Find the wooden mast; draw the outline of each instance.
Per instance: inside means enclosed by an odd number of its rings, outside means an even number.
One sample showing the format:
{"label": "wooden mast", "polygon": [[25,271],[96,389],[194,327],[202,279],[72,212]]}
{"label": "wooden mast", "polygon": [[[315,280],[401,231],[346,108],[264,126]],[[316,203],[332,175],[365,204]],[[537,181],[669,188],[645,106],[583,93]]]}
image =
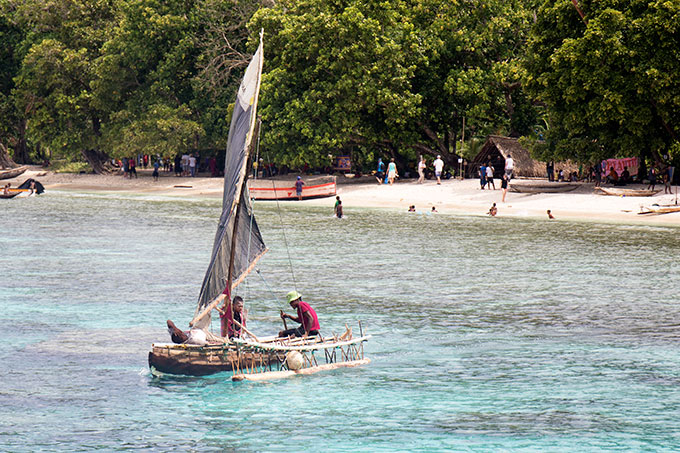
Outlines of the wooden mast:
{"label": "wooden mast", "polygon": [[[234,208],[234,203],[236,203],[236,210],[234,214],[234,223],[231,240],[231,244],[226,291],[229,298],[229,303],[227,309],[230,309],[232,284],[232,276],[235,258],[235,253],[236,237],[238,230],[238,222],[240,215],[241,205],[240,200],[247,182],[248,176],[248,170],[253,142],[253,134],[257,130],[259,134],[259,122],[257,118],[257,107],[262,71],[263,56],[260,54],[257,76],[256,87],[251,103],[254,109],[250,121],[250,129],[246,138],[247,145],[245,162],[240,171],[242,180],[238,192],[232,201],[232,211]],[[193,318],[189,325],[193,327],[196,323],[208,314],[227,296],[223,292],[215,299],[200,313]],[[258,49],[262,53],[263,29],[260,32],[260,45]],[[246,273],[250,271],[253,266],[251,265],[246,269]],[[239,283],[244,276],[243,274],[239,279]],[[253,261],[256,261],[262,255],[260,255]],[[238,95],[236,102],[238,102]]]}

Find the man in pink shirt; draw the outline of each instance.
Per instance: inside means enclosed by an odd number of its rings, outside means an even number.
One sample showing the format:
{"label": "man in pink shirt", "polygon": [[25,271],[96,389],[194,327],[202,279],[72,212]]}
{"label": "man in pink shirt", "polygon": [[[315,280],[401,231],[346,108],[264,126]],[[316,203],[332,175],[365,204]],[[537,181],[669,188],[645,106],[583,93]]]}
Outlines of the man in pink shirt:
{"label": "man in pink shirt", "polygon": [[301,300],[301,295],[296,291],[292,291],[287,294],[287,301],[291,306],[293,308],[297,310],[297,317],[287,314],[281,311],[281,318],[283,319],[288,318],[301,324],[299,327],[282,331],[279,332],[279,337],[287,337],[293,335],[298,337],[318,335],[320,328],[317,315],[310,305]]}

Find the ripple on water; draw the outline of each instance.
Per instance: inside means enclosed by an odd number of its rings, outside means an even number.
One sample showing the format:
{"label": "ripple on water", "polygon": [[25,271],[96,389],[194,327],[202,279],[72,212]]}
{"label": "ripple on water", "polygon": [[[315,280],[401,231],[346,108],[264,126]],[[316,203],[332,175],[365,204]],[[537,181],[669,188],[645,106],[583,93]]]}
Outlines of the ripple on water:
{"label": "ripple on water", "polygon": [[281,326],[276,314],[287,291],[296,287],[318,312],[324,331],[341,332],[346,321],[374,336],[365,348],[372,361],[369,366],[270,383],[232,383],[226,373],[208,377],[153,377],[144,371],[151,341],[166,341],[165,320],[171,318],[183,326],[191,317],[212,245],[221,200],[183,200],[141,196],[58,193],[7,204],[0,220],[2,263],[16,271],[0,276],[0,314],[6,330],[0,403],[9,415],[0,419],[0,450],[59,450],[79,448],[169,450],[287,450],[292,444],[327,450],[393,451],[430,450],[672,450],[680,448],[680,398],[675,390],[680,380],[678,274],[677,258],[680,245],[676,228],[437,215],[410,216],[397,211],[345,208],[350,218],[340,221],[330,217],[332,199],[327,210],[293,203],[256,204],[258,221],[270,251],[258,266],[267,282],[255,275],[237,290],[246,298],[252,328],[258,333],[276,332]]}

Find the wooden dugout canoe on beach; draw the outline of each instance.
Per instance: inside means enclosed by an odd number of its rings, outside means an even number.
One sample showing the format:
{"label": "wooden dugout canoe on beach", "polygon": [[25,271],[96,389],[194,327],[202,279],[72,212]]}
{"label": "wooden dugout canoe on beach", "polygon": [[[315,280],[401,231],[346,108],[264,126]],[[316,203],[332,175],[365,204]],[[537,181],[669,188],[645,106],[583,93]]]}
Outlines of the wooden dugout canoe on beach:
{"label": "wooden dugout canoe on beach", "polygon": [[643,215],[648,214],[667,214],[669,213],[680,212],[680,206],[676,205],[651,205],[653,206],[644,207],[648,210],[637,214]]}
{"label": "wooden dugout canoe on beach", "polygon": [[[293,183],[286,181],[262,180],[248,180],[250,198],[258,200],[284,200],[297,199],[296,189]],[[302,198],[306,199],[328,197],[335,196],[337,192],[337,186],[334,176],[330,181],[317,184],[312,184],[303,186],[302,193]]]}
{"label": "wooden dugout canoe on beach", "polygon": [[602,195],[616,196],[631,197],[647,197],[652,196],[660,192],[661,190],[634,189],[614,188],[596,187],[596,191],[597,191]]}
{"label": "wooden dugout canoe on beach", "polygon": [[0,180],[14,178],[24,173],[28,168],[28,166],[22,166],[16,168],[0,170]]}
{"label": "wooden dugout canoe on beach", "polygon": [[539,182],[526,181],[522,182],[515,182],[511,183],[509,189],[511,192],[526,193],[560,193],[572,191],[579,187],[580,184],[563,182]]}

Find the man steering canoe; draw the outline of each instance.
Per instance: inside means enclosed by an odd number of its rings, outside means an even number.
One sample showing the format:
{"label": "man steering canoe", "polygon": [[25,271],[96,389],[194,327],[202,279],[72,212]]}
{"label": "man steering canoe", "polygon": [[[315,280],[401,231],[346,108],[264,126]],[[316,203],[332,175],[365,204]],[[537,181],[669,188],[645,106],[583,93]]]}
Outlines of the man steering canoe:
{"label": "man steering canoe", "polygon": [[320,328],[317,315],[308,303],[302,301],[301,296],[297,291],[292,291],[287,294],[287,301],[293,308],[297,310],[297,317],[284,313],[281,309],[281,318],[284,319],[288,318],[301,324],[299,327],[291,329],[280,331],[278,336],[283,337],[294,336],[298,337],[318,335]]}

